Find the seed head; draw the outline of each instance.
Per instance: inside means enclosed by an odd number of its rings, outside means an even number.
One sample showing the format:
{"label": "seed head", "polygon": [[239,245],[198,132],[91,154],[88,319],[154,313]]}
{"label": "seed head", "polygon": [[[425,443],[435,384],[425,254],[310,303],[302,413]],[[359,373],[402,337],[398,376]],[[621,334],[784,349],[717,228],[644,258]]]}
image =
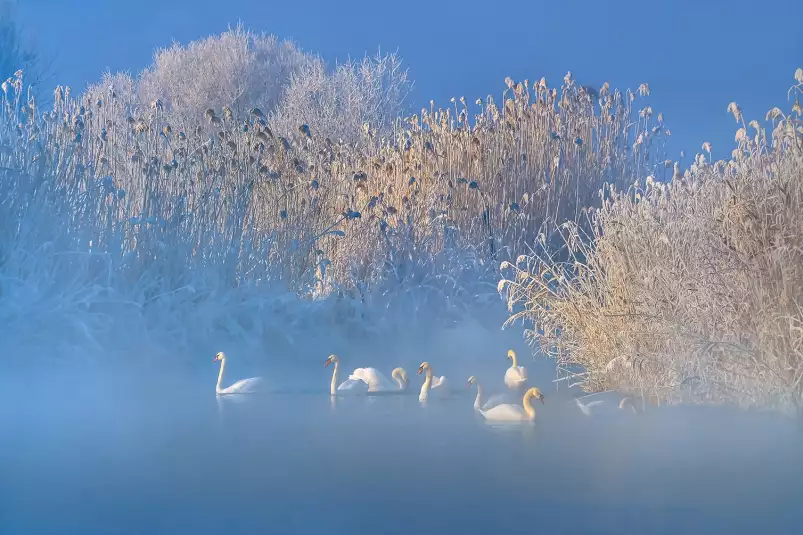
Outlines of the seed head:
{"label": "seed head", "polygon": [[741,122],[742,118],[742,111],[736,102],[731,102],[728,106],[727,111],[733,114],[735,118],[736,122]]}

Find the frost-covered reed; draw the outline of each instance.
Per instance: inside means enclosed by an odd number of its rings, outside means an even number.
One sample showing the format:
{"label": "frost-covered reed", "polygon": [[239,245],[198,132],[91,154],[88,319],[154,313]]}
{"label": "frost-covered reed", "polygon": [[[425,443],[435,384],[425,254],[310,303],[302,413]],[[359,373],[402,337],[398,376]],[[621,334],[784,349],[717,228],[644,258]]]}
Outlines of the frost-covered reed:
{"label": "frost-covered reed", "polygon": [[525,255],[503,266],[506,278],[500,285],[513,313],[510,321],[527,320],[531,342],[556,358],[568,381],[591,391],[619,389],[651,402],[733,402],[745,406],[774,407],[803,413],[803,126],[800,99],[803,94],[803,70],[798,69],[789,95],[794,104],[788,114],[775,107],[766,115],[766,124],[746,120],[736,102],[727,106],[739,125],[735,138],[739,145],[727,161],[710,161],[711,147],[707,142],[689,170],[670,180],[651,174],[624,187],[607,183],[600,191],[599,209],[589,211],[583,227],[570,222],[561,227],[564,249]]}
{"label": "frost-covered reed", "polygon": [[[27,97],[21,76],[6,83],[0,121],[1,315],[6,329],[17,337],[33,337],[42,324],[64,326],[60,341],[75,339],[74,345],[105,347],[102,338],[124,316],[130,327],[125,331],[138,342],[147,333],[163,333],[176,348],[190,343],[198,331],[217,329],[257,343],[273,331],[292,332],[294,320],[351,325],[357,334],[383,323],[388,329],[420,314],[448,321],[496,298],[499,260],[511,259],[541,235],[547,243],[557,222],[578,219],[603,183],[623,184],[633,176],[668,172],[662,149],[667,130],[648,105],[635,105],[650,92],[645,84],[635,93],[578,85],[569,73],[559,87],[508,79],[503,94],[470,103],[461,97],[442,110],[434,106],[388,124],[360,123],[345,140],[326,135],[341,113],[353,118],[354,108],[340,107],[339,89],[362,80],[379,96],[351,105],[375,108],[378,103],[399,101],[404,80],[395,59],[379,59],[351,67],[354,77],[334,84],[323,116],[316,99],[294,98],[292,91],[305,87],[301,68],[274,108],[228,103],[198,111],[193,125],[178,110],[180,95],[159,96],[149,85],[149,102],[142,103],[142,86],[95,86],[82,96],[60,87],[46,110]],[[284,299],[328,312],[291,314]],[[291,125],[288,117],[310,117],[309,122]],[[277,324],[263,325],[273,313]],[[281,107],[293,102],[292,113]]]}

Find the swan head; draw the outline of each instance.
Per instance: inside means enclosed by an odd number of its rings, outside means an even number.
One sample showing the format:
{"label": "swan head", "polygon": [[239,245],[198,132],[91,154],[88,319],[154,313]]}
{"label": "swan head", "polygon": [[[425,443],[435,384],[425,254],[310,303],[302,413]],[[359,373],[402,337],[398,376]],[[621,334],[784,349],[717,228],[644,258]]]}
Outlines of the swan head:
{"label": "swan head", "polygon": [[399,367],[393,370],[391,375],[393,376],[391,377],[399,377],[405,385],[405,386],[409,385],[409,381],[407,373],[403,368]]}
{"label": "swan head", "polygon": [[507,359],[514,359],[516,356],[515,352],[511,349],[512,350],[508,350],[507,355]]}
{"label": "swan head", "polygon": [[478,381],[477,380],[475,376],[470,376],[468,379],[467,384],[467,388],[469,388],[474,384]]}
{"label": "swan head", "polygon": [[215,356],[212,362],[216,362],[225,360],[226,357],[224,353],[222,352],[218,352]]}
{"label": "swan head", "polygon": [[531,388],[526,392],[525,397],[529,397],[537,399],[543,404],[544,402],[544,396],[538,387],[534,387],[532,388]]}
{"label": "swan head", "polygon": [[325,363],[325,367],[329,365],[330,364],[338,362],[338,360],[339,360],[337,356],[333,354],[332,354],[326,359]]}
{"label": "swan head", "polygon": [[431,367],[429,363],[428,362],[424,362],[419,366],[417,374],[419,375],[427,369],[431,369]]}

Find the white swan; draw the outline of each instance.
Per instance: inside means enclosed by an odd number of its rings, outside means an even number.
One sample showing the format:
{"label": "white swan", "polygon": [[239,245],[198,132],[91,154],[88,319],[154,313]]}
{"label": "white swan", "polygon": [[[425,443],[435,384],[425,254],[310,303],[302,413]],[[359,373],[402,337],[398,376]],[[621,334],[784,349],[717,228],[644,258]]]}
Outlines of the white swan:
{"label": "white swan", "polygon": [[585,404],[581,402],[579,398],[575,398],[576,404],[585,415],[590,416],[591,414],[591,407],[603,403],[603,400],[595,400]]}
{"label": "white swan", "polygon": [[472,385],[476,385],[477,391],[477,395],[474,402],[474,409],[478,411],[483,410],[487,410],[502,403],[506,398],[506,396],[502,394],[497,394],[491,397],[483,403],[482,399],[483,389],[479,382],[474,375],[468,378],[467,387],[469,389]]}
{"label": "white swan", "polygon": [[446,388],[446,380],[445,376],[437,377],[433,377],[432,368],[428,362],[423,362],[419,367],[418,372],[418,376],[426,369],[426,377],[419,394],[419,401],[423,401],[427,399],[429,392],[431,388],[439,388],[438,392],[445,392]]}
{"label": "white swan", "polygon": [[364,382],[368,387],[368,392],[396,392],[406,390],[409,383],[407,373],[402,367],[397,367],[392,371],[391,376],[395,383],[387,379],[381,372],[374,368],[356,368],[349,377],[349,380],[358,380]]}
{"label": "white swan", "polygon": [[523,397],[522,406],[510,404],[504,404],[498,405],[487,410],[478,410],[486,420],[523,421],[531,421],[535,419],[536,413],[531,401],[534,398],[539,399],[543,404],[544,400],[544,396],[538,388],[534,387],[526,391]]}
{"label": "white swan", "polygon": [[[587,403],[583,403],[580,398],[575,398],[575,402],[579,409],[587,416],[592,416],[600,412],[596,409],[592,412],[591,408],[597,405],[602,405],[606,400],[595,400]],[[625,410],[629,409],[635,413],[638,412],[632,397],[623,397],[618,404],[618,410]],[[603,409],[602,413],[613,414],[610,410]],[[604,407],[609,407],[611,406],[605,403]],[[588,397],[595,394],[590,394],[582,398]]]}
{"label": "white swan", "polygon": [[325,367],[334,362],[334,367],[330,387],[330,394],[333,396],[339,392],[344,393],[349,393],[362,392],[366,390],[367,384],[361,380],[349,378],[338,386],[337,384],[337,380],[339,369],[339,359],[335,354],[330,354],[325,363]]}
{"label": "white swan", "polygon": [[639,412],[636,406],[633,398],[629,396],[622,398],[619,404],[619,409],[625,410],[629,406],[633,413],[637,413]]}
{"label": "white swan", "polygon": [[526,369],[522,366],[518,366],[517,358],[516,354],[513,350],[509,350],[507,356],[512,362],[510,367],[506,371],[504,381],[507,386],[512,389],[517,390],[525,386],[528,378]]}
{"label": "white swan", "polygon": [[216,386],[216,394],[221,395],[245,393],[251,393],[257,391],[261,386],[263,382],[263,378],[259,377],[254,377],[241,380],[226,388],[221,388],[226,362],[226,355],[222,352],[218,352],[212,362],[221,362],[218,380]]}

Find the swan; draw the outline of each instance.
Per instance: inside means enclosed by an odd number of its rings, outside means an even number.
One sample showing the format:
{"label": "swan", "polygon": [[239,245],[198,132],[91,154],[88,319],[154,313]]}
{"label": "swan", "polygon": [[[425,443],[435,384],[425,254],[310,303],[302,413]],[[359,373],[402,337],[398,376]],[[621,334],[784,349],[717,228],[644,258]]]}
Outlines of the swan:
{"label": "swan", "polygon": [[407,373],[402,367],[397,367],[392,371],[391,376],[394,381],[389,381],[381,372],[374,368],[356,368],[349,377],[349,380],[356,380],[364,382],[368,387],[368,392],[394,392],[405,391],[409,383]]}
{"label": "swan", "polygon": [[426,369],[426,377],[419,394],[419,401],[423,401],[427,399],[430,388],[440,388],[439,392],[442,392],[446,390],[445,386],[446,380],[445,376],[437,377],[433,377],[432,368],[428,362],[423,362],[419,367],[418,372],[418,376]]}
{"label": "swan", "polygon": [[478,410],[486,420],[525,421],[534,421],[536,413],[531,401],[534,397],[544,403],[544,396],[538,388],[534,387],[527,390],[523,397],[522,403],[523,407],[511,404],[504,404],[498,405],[487,410]]}
{"label": "swan", "polygon": [[[605,400],[595,400],[587,403],[583,403],[580,398],[575,398],[575,402],[578,408],[587,416],[592,416],[596,411],[591,412],[591,407],[602,404]],[[636,413],[637,411],[634,401],[632,397],[623,397],[618,405],[618,409],[624,410],[629,409]],[[587,396],[583,396],[584,398],[595,394],[590,394]]]}
{"label": "swan", "polygon": [[360,379],[355,379],[349,378],[338,386],[337,385],[337,378],[339,370],[339,357],[331,353],[325,362],[325,366],[334,363],[333,373],[330,385],[330,393],[332,396],[336,395],[338,391],[345,393],[352,392],[357,392],[364,391],[367,384]]}
{"label": "swan", "polygon": [[585,404],[578,398],[575,398],[575,403],[586,416],[591,416],[591,407],[603,403],[603,400],[595,400]]}
{"label": "swan", "polygon": [[212,362],[221,362],[219,374],[216,386],[216,394],[221,395],[245,393],[251,393],[257,390],[261,385],[263,381],[263,377],[254,377],[241,380],[226,388],[222,388],[221,385],[223,379],[227,356],[222,352],[218,352]]}
{"label": "swan", "polygon": [[638,410],[632,397],[627,396],[622,399],[619,404],[619,409],[626,409],[629,405],[629,407],[634,413],[638,413]]}
{"label": "swan", "polygon": [[508,350],[507,358],[512,360],[511,366],[506,371],[504,379],[505,384],[510,388],[516,390],[524,386],[528,378],[526,369],[522,366],[518,366],[516,353],[512,350]]}
{"label": "swan", "polygon": [[473,383],[477,388],[477,395],[474,402],[474,409],[478,411],[482,410],[487,410],[494,406],[501,404],[504,400],[506,396],[499,394],[492,396],[483,403],[481,399],[482,398],[483,390],[479,382],[474,375],[468,378],[467,387],[469,389]]}

